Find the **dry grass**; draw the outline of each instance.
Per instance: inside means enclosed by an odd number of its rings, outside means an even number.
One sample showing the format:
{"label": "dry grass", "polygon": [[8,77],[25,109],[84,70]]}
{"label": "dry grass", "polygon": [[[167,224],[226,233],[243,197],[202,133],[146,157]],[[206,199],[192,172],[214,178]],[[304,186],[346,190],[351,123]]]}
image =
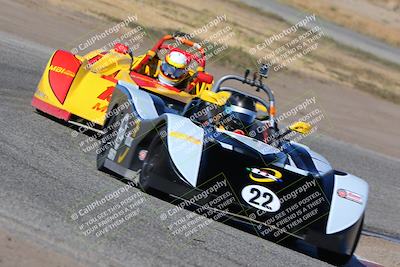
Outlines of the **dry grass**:
{"label": "dry grass", "polygon": [[[76,0],[65,1],[61,0],[47,0],[52,3],[105,20],[117,22],[125,18],[130,14],[136,14],[140,17],[138,23],[144,27],[150,33],[152,41],[158,39],[162,33],[171,33],[172,29],[184,31],[189,33],[201,27],[211,19],[223,14],[227,15],[227,21],[215,27],[210,28],[208,32],[199,35],[194,38],[200,40],[205,39],[220,30],[227,25],[231,27],[235,35],[229,42],[229,48],[221,54],[211,59],[210,63],[223,65],[242,70],[248,67],[257,67],[256,59],[272,51],[272,47],[252,56],[248,53],[249,49],[273,34],[278,33],[291,26],[279,18],[235,1],[220,0],[186,1],[174,0],[170,1],[158,0],[135,1],[123,0],[115,0],[111,7],[108,1],[102,0],[98,1],[90,0],[83,2]],[[325,37],[319,41],[318,49],[294,62],[288,66],[289,71],[302,75],[309,75],[318,77],[319,79],[340,82],[385,98],[396,103],[400,103],[400,84],[399,77],[400,67],[374,58],[364,53],[340,45]],[[295,37],[291,35],[290,37],[284,38],[275,44],[274,48],[279,47]]]}
{"label": "dry grass", "polygon": [[346,0],[340,0],[336,1],[326,0],[312,1],[314,0],[283,0],[283,2],[308,12],[315,13],[319,16],[343,26],[384,41],[395,46],[400,46],[400,20],[399,16],[400,8],[400,2],[395,0],[355,0],[353,3]]}

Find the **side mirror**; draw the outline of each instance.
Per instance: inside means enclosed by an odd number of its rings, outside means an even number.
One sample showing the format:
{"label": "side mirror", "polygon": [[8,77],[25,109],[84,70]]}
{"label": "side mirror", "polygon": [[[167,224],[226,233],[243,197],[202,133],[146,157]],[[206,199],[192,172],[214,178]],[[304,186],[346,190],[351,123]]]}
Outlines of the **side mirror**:
{"label": "side mirror", "polygon": [[289,126],[289,129],[296,132],[304,135],[309,133],[311,131],[312,127],[309,123],[300,121],[298,122],[296,122]]}
{"label": "side mirror", "polygon": [[198,72],[197,75],[197,80],[198,78],[199,82],[203,82],[208,84],[212,84],[213,80],[214,80],[213,76],[207,73],[202,72]]}
{"label": "side mirror", "polygon": [[200,99],[206,102],[207,102],[221,106],[225,104],[227,100],[230,96],[230,93],[225,91],[221,91],[217,93],[207,90],[203,90],[198,96]]}
{"label": "side mirror", "polygon": [[268,113],[267,107],[265,107],[262,103],[258,102],[254,105],[256,106],[256,110],[261,112],[269,114]]}
{"label": "side mirror", "polygon": [[256,106],[256,111],[257,113],[256,118],[259,120],[264,121],[262,120],[267,120],[269,117],[268,109],[264,105],[259,102],[257,102],[255,106]]}

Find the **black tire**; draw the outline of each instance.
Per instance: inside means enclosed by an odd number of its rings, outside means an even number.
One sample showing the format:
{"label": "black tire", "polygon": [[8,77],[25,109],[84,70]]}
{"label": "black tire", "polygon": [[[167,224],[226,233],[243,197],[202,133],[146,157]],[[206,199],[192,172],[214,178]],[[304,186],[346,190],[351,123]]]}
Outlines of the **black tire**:
{"label": "black tire", "polygon": [[[111,173],[109,170],[104,167],[105,161],[107,157],[109,151],[115,138],[114,130],[115,131],[118,129],[113,129],[112,125],[113,125],[121,118],[121,114],[118,113],[117,115],[113,115],[107,119],[103,129],[105,132],[100,138],[101,145],[100,146],[98,150],[96,150],[97,158],[96,162],[98,171],[99,170],[107,173]],[[108,135],[114,135],[113,137],[112,137],[108,140],[106,140]],[[115,113],[110,113],[113,114]]]}
{"label": "black tire", "polygon": [[325,249],[319,248],[318,247],[317,251],[319,259],[320,259],[331,264],[338,266],[346,264],[352,257],[352,253],[351,255],[336,253]]}
{"label": "black tire", "polygon": [[350,261],[355,251],[362,232],[364,218],[363,214],[361,221],[361,223],[358,229],[356,238],[352,248],[351,253],[350,255],[337,253],[321,248],[317,248],[318,257],[322,260],[323,260],[332,264],[339,265],[343,265]]}
{"label": "black tire", "polygon": [[45,113],[39,109],[36,108],[35,110],[36,112],[37,113],[41,115],[44,115]]}
{"label": "black tire", "polygon": [[150,187],[150,180],[157,176],[156,170],[165,170],[167,164],[169,163],[168,152],[166,148],[165,139],[166,127],[163,127],[158,130],[158,132],[152,140],[147,150],[148,150],[146,157],[143,163],[142,168],[139,179],[139,186],[143,192],[159,195],[161,192]]}

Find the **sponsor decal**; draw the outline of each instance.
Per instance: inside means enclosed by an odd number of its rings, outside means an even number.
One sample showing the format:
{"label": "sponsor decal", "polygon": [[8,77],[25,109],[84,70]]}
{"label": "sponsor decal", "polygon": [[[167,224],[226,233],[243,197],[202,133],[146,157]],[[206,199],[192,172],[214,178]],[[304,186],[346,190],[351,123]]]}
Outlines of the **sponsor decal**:
{"label": "sponsor decal", "polygon": [[137,119],[135,121],[135,125],[131,133],[131,137],[134,138],[135,138],[140,129],[141,124],[141,120]]}
{"label": "sponsor decal", "polygon": [[97,111],[103,112],[103,113],[107,111],[108,107],[107,103],[106,105],[102,105],[101,103],[97,103],[91,108]]}
{"label": "sponsor decal", "polygon": [[115,149],[111,148],[109,151],[108,156],[107,154],[107,158],[113,161],[114,161],[115,157],[116,157],[117,151]]}
{"label": "sponsor decal", "polygon": [[114,86],[109,86],[111,87],[107,87],[105,91],[100,94],[97,98],[103,100],[107,100],[105,101],[110,102],[112,95],[113,92],[115,88]]}
{"label": "sponsor decal", "polygon": [[269,189],[265,187],[258,185],[248,185],[242,189],[241,195],[244,200],[250,205],[260,210],[267,212],[275,212],[279,210],[281,205],[280,201],[276,194]]}
{"label": "sponsor decal", "polygon": [[57,73],[63,74],[70,77],[74,78],[75,77],[75,73],[60,66],[50,65],[49,68],[49,70]]}
{"label": "sponsor decal", "polygon": [[168,134],[172,137],[178,138],[184,140],[185,140],[194,144],[199,145],[201,144],[201,141],[198,139],[194,137],[181,132],[173,131],[172,131]]}
{"label": "sponsor decal", "polygon": [[129,114],[125,114],[125,115],[121,121],[120,124],[114,143],[114,149],[117,150],[119,148],[126,136],[126,132],[128,128],[129,116]]}
{"label": "sponsor decal", "polygon": [[360,195],[354,192],[348,190],[342,189],[338,189],[337,192],[338,196],[345,199],[355,202],[359,204],[361,204],[363,203],[362,198]]}
{"label": "sponsor decal", "polygon": [[281,178],[282,178],[282,173],[274,169],[268,168],[246,168],[246,170],[250,172],[249,176],[253,181],[260,182],[283,182]]}
{"label": "sponsor decal", "polygon": [[146,157],[148,152],[147,150],[140,150],[138,154],[139,161],[140,160],[142,161],[145,160]]}
{"label": "sponsor decal", "polygon": [[[101,93],[97,98],[105,101],[110,102],[112,95],[113,92],[115,88],[114,86],[109,86],[111,87],[107,87],[106,90]],[[91,108],[97,111],[103,112],[103,113],[107,111],[108,106],[108,102],[107,104],[103,104],[99,102],[98,102]]]}
{"label": "sponsor decal", "polygon": [[133,143],[134,139],[139,131],[140,130],[141,120],[137,119],[134,122],[133,120],[134,124],[135,124],[133,129],[131,130],[130,135],[126,136],[125,143],[126,146],[131,147],[132,143]]}
{"label": "sponsor decal", "polygon": [[64,104],[64,102],[76,75],[81,65],[81,62],[75,56],[68,52],[59,50],[54,53],[54,54],[48,69],[48,79],[50,87],[58,101],[62,104]]}
{"label": "sponsor decal", "polygon": [[126,136],[125,141],[126,142],[124,142],[127,147],[131,147],[133,140],[134,139],[130,136]]}
{"label": "sponsor decal", "polygon": [[120,163],[124,160],[129,151],[129,148],[127,148],[129,147],[125,148],[124,152],[120,155],[119,156],[117,162]]}

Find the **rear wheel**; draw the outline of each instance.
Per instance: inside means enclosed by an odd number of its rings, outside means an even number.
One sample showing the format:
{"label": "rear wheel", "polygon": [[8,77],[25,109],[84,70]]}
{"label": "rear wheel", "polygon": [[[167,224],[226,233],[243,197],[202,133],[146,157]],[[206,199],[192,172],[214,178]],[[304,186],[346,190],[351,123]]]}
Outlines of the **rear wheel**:
{"label": "rear wheel", "polygon": [[[110,150],[113,145],[115,139],[116,123],[120,118],[121,114],[118,113],[117,115],[112,115],[107,121],[104,126],[104,133],[101,137],[100,143],[101,142],[100,148],[96,150],[97,156],[97,162],[96,160],[98,170],[109,173],[109,170],[104,167],[105,161]],[[115,114],[112,111],[111,114]]]}

